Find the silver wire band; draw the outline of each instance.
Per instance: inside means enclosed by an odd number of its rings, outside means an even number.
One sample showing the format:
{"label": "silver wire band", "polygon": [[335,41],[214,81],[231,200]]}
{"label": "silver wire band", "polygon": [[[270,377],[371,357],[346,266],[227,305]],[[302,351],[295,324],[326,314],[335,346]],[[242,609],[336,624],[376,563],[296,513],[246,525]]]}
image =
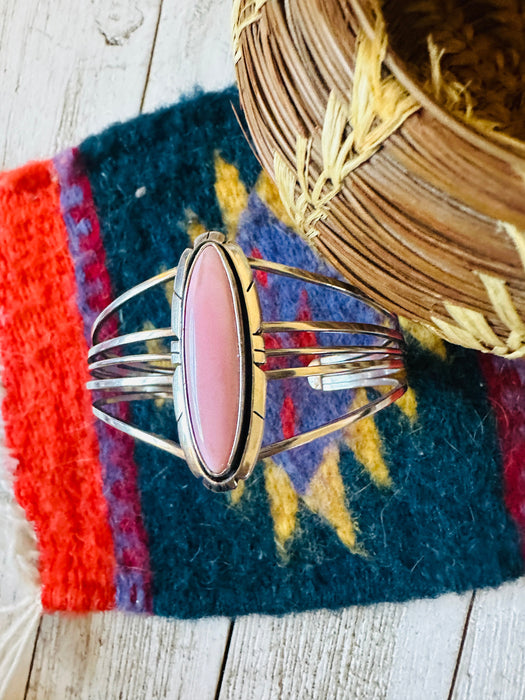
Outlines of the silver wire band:
{"label": "silver wire band", "polygon": [[159,387],[170,386],[173,382],[172,375],[166,376],[153,374],[134,377],[115,378],[103,379],[98,379],[92,380],[87,383],[87,388],[91,390],[126,389],[128,388],[133,389],[144,387]]}
{"label": "silver wire band", "polygon": [[134,332],[106,340],[93,346],[88,353],[88,361],[107,351],[127,345],[150,341],[151,340],[158,340],[170,338],[176,338],[171,328],[169,329],[156,329]]}
{"label": "silver wire band", "polygon": [[400,348],[385,346],[319,346],[315,347],[302,347],[284,348],[266,349],[266,357],[313,355],[320,357],[324,356],[344,354],[354,356],[356,360],[360,357],[369,355],[373,349],[373,355],[390,356],[402,356],[403,352]]}
{"label": "silver wire band", "polygon": [[398,341],[403,341],[402,335],[397,330],[373,324],[359,323],[353,323],[330,321],[279,321],[275,322],[263,322],[260,330],[264,333],[303,332],[308,331],[312,332],[333,333],[347,333],[357,335],[374,335],[387,338]]}
{"label": "silver wire band", "polygon": [[[182,459],[185,457],[184,452],[178,443],[158,435],[145,431],[102,410],[101,406],[106,405],[109,401],[95,401],[93,405],[93,412],[95,416],[108,425],[117,429],[132,437],[140,440]],[[132,396],[127,395],[120,400],[128,402],[135,400],[142,400],[142,396],[138,399]]]}
{"label": "silver wire band", "polygon": [[333,364],[311,364],[305,367],[283,368],[284,369],[267,370],[266,375],[269,380],[279,380],[287,378],[297,378],[328,375],[335,374],[343,374],[351,372],[353,376],[358,377],[363,375],[367,378],[374,376],[378,378],[403,370],[404,366],[402,360],[392,360],[388,361],[376,360],[366,360],[361,362],[352,361]]}
{"label": "silver wire band", "polygon": [[[139,355],[121,356],[116,356],[93,362],[89,366],[93,376],[99,378],[116,375],[118,369],[131,372],[136,371],[147,371],[173,375],[173,367],[169,368],[155,366],[155,362],[171,363],[171,354],[137,354]],[[121,376],[120,373],[116,376]]]}
{"label": "silver wire band", "polygon": [[247,258],[252,269],[264,271],[305,282],[326,287],[353,297],[363,302],[383,315],[387,312],[377,304],[363,295],[360,290],[346,282],[338,279],[281,264],[257,258]]}
{"label": "silver wire band", "polygon": [[131,299],[152,288],[160,284],[166,283],[175,277],[177,273],[176,267],[159,274],[143,282],[120,295],[107,306],[99,315],[94,322],[91,333],[92,345],[96,345],[98,341],[98,336],[105,321],[117,310]]}
{"label": "silver wire band", "polygon": [[[265,459],[286,450],[306,444],[311,441],[342,429],[361,419],[374,414],[388,406],[402,396],[406,392],[406,387],[398,381],[395,381],[397,385],[389,392],[370,402],[362,407],[354,409],[343,416],[333,420],[317,428],[281,441],[276,442],[261,448],[259,459]],[[392,378],[392,384],[396,378]]]}

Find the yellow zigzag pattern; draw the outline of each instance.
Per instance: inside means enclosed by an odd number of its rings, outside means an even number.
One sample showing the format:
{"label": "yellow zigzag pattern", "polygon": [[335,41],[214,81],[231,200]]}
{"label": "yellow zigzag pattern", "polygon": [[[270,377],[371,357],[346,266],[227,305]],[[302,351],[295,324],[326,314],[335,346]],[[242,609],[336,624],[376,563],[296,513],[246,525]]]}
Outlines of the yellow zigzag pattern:
{"label": "yellow zigzag pattern", "polygon": [[245,490],[245,485],[246,487],[245,481],[239,481],[237,488],[229,492],[230,503],[233,505],[238,505],[242,498],[244,494]]}
{"label": "yellow zigzag pattern", "polygon": [[339,450],[335,445],[331,445],[325,451],[320,467],[310,483],[309,491],[302,499],[310,510],[324,518],[334,529],[340,540],[354,553],[365,555],[364,550],[357,544],[357,537],[359,530],[346,505],[345,489],[339,468]]}
{"label": "yellow zigzag pattern", "polygon": [[445,343],[434,331],[420,323],[403,317],[399,317],[400,324],[402,329],[414,337],[419,343],[422,346],[443,360],[447,359],[447,353]]}
{"label": "yellow zigzag pattern", "polygon": [[193,244],[196,238],[207,230],[204,225],[199,219],[197,215],[189,208],[185,210],[186,224],[186,231],[191,242]]}
{"label": "yellow zigzag pattern", "polygon": [[266,459],[264,470],[265,485],[268,496],[270,511],[273,520],[274,534],[277,550],[281,556],[286,557],[286,546],[296,529],[296,520],[299,504],[299,498],[286,472],[271,459]]}
{"label": "yellow zigzag pattern", "polygon": [[415,393],[412,388],[408,385],[406,392],[401,398],[397,400],[396,405],[409,419],[413,423],[417,420],[417,401]]}
{"label": "yellow zigzag pattern", "polygon": [[[390,488],[392,484],[391,476],[382,454],[381,438],[373,416],[368,416],[349,426],[344,432],[346,442],[359,462],[363,465],[373,481],[379,488]],[[355,396],[351,410],[360,408],[369,402],[365,388],[360,388],[355,391]]]}
{"label": "yellow zigzag pattern", "polygon": [[238,170],[235,166],[226,162],[216,153],[215,160],[215,172],[216,176],[215,189],[216,195],[229,238],[234,239],[236,234],[240,217],[243,212],[246,208],[248,203],[248,193],[243,183],[241,182]]}
{"label": "yellow zigzag pattern", "polygon": [[257,193],[260,198],[278,219],[289,228],[297,230],[295,223],[288,213],[282,201],[277,187],[266,172],[262,170],[255,187]]}
{"label": "yellow zigzag pattern", "polygon": [[[286,472],[271,459],[265,460],[264,477],[274,529],[276,547],[282,557],[286,559],[286,547],[296,530],[297,522],[297,514],[301,503],[331,524],[340,539],[351,551],[358,552],[357,537],[358,528],[346,507],[344,486],[339,470],[339,450],[333,446],[325,454],[317,473],[311,482],[308,494],[300,499]],[[241,215],[248,203],[248,194],[240,179],[237,169],[216,154],[215,163],[216,180],[215,191],[230,239],[235,237]],[[283,205],[277,188],[266,173],[262,171],[255,187],[257,193],[276,217],[289,227],[293,227],[293,223]],[[240,503],[245,492],[245,483],[241,482],[235,491],[230,494],[230,503],[235,506]]]}
{"label": "yellow zigzag pattern", "polygon": [[274,524],[275,539],[278,552],[286,559],[287,553],[286,547],[296,530],[297,518],[300,502],[330,524],[343,544],[356,554],[365,554],[357,541],[359,529],[347,507],[344,484],[339,469],[339,449],[335,446],[330,446],[326,450],[319,468],[311,482],[307,493],[303,496],[299,497],[284,469],[280,467],[271,459],[265,460],[265,485],[269,500],[270,510]]}

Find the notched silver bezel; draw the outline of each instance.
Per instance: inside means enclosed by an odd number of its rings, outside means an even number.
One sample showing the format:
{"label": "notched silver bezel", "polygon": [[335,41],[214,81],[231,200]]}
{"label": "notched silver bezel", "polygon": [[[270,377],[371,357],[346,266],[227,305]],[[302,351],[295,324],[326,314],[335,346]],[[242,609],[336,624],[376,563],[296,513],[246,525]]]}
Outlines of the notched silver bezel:
{"label": "notched silver bezel", "polygon": [[[174,407],[180,443],[190,469],[195,476],[202,479],[205,485],[213,491],[227,491],[235,488],[240,481],[249,477],[257,461],[263,439],[266,397],[266,377],[260,366],[266,362],[263,338],[261,334],[261,310],[252,270],[241,248],[233,242],[228,242],[223,234],[216,232],[207,232],[196,238],[193,249],[185,250],[179,263],[175,280],[172,302],[172,328],[176,339],[172,343],[171,350],[174,367],[173,385]],[[188,277],[194,261],[200,250],[210,243],[218,248],[227,265],[232,294],[235,301],[237,322],[240,329],[243,376],[241,380],[244,398],[242,412],[238,426],[231,466],[219,476],[209,471],[199,453],[192,433],[187,403],[184,349],[184,311]]]}

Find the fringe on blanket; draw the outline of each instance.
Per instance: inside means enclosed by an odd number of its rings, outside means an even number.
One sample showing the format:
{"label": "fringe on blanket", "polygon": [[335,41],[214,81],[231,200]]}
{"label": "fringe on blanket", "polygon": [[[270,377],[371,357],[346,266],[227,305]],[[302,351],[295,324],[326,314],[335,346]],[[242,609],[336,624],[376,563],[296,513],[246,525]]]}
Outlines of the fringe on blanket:
{"label": "fringe on blanket", "polygon": [[[10,694],[17,684],[17,674],[24,673],[21,665],[34,641],[42,614],[41,593],[38,565],[38,549],[35,533],[23,510],[16,501],[14,493],[14,477],[16,462],[6,447],[3,421],[0,417],[0,554],[4,569],[0,590],[0,600],[3,604],[0,608],[0,700],[9,700]],[[3,389],[0,383],[0,404],[3,399]],[[24,683],[25,679],[20,678],[20,684]]]}

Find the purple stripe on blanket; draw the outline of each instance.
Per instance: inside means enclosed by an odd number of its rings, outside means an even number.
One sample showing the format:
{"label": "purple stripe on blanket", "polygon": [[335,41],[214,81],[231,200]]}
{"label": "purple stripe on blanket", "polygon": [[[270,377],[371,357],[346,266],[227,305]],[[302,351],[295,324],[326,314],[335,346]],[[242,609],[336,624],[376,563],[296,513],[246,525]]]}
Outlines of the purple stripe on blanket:
{"label": "purple stripe on blanket", "polygon": [[[137,469],[134,459],[134,441],[97,420],[96,429],[99,442],[104,494],[108,505],[108,515],[113,537],[117,564],[116,581],[116,606],[122,610],[140,612],[152,612],[151,574],[146,532],[142,521],[140,499],[137,484]],[[110,278],[105,265],[105,254],[98,220],[91,194],[90,183],[82,168],[76,148],[60,153],[53,161],[59,179],[62,216],[66,226],[70,251],[73,260],[77,285],[77,303],[84,322],[84,335],[89,346],[91,328],[96,317],[112,299]],[[116,408],[116,415],[123,420],[128,420],[128,410],[124,405]],[[108,325],[110,332],[116,330],[116,320]]]}

